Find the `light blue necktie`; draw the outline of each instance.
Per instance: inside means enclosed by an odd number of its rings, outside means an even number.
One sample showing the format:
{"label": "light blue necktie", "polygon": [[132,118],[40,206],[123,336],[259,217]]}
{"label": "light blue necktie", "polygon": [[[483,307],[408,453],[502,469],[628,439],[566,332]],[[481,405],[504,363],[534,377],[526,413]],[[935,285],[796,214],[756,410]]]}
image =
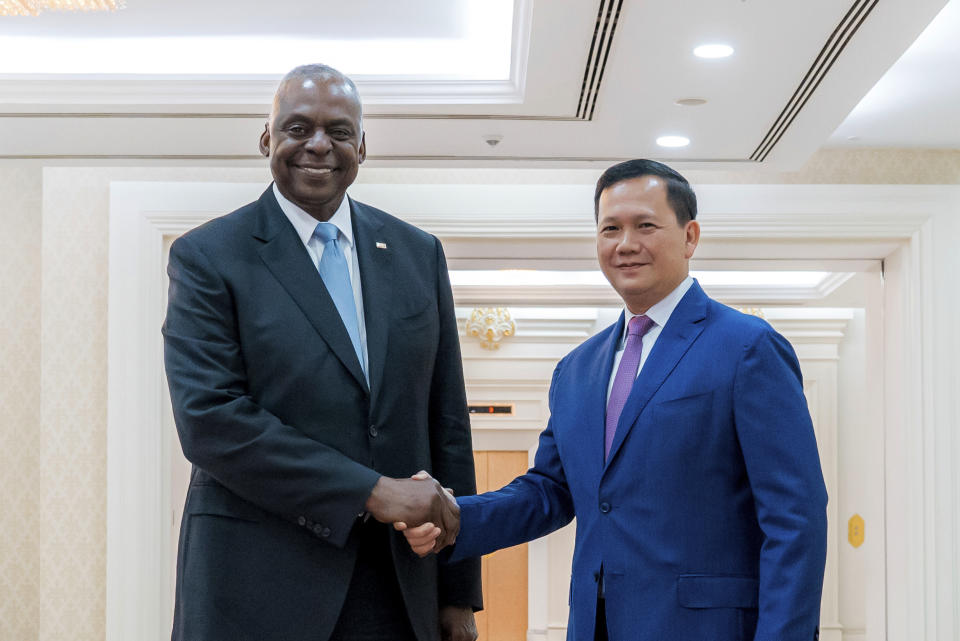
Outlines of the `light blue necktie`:
{"label": "light blue necktie", "polygon": [[319,272],[327,289],[333,300],[348,333],[361,365],[364,370],[363,364],[362,347],[360,341],[358,320],[354,297],[347,262],[339,246],[338,237],[339,230],[334,224],[327,222],[320,222],[315,229],[314,235],[324,243],[324,249],[319,266]]}

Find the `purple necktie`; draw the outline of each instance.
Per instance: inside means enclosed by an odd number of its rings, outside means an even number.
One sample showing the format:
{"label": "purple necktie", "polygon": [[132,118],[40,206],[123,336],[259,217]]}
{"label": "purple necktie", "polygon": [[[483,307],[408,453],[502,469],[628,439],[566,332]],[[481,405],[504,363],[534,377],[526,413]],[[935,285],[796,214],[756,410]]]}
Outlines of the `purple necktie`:
{"label": "purple necktie", "polygon": [[605,428],[605,460],[608,458],[621,413],[629,396],[636,377],[642,351],[642,338],[655,322],[643,314],[630,319],[628,326],[628,334],[625,346],[613,384],[607,406]]}

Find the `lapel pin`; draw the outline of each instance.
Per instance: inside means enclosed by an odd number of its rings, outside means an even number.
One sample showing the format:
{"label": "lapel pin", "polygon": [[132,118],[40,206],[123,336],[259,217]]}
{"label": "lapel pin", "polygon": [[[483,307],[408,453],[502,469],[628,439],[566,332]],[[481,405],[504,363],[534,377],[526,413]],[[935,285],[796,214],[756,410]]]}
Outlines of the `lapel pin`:
{"label": "lapel pin", "polygon": [[376,247],[380,249],[386,249],[387,247],[386,243],[380,242],[376,242]]}

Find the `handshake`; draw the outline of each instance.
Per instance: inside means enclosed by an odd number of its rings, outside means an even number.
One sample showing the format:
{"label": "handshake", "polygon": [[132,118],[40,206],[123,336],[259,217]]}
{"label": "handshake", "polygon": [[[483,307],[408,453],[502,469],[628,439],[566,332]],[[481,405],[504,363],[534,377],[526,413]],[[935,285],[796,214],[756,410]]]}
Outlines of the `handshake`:
{"label": "handshake", "polygon": [[392,523],[395,529],[402,531],[413,551],[422,558],[433,552],[437,552],[454,543],[459,530],[459,508],[450,490],[443,487],[424,470],[409,479],[395,479],[384,476],[379,479],[366,503],[366,510],[377,520],[384,523]]}

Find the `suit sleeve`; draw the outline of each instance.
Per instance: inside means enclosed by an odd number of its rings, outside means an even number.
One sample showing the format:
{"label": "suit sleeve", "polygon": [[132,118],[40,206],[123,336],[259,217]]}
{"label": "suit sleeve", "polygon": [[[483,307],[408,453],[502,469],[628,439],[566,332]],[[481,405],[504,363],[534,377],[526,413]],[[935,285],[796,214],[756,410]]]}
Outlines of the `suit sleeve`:
{"label": "suit sleeve", "polygon": [[185,457],[235,494],[267,511],[301,525],[312,520],[316,535],[335,546],[342,547],[379,474],[284,423],[255,403],[248,393],[244,361],[237,328],[238,324],[229,287],[204,253],[186,236],[172,245],[168,267],[170,283],[167,316],[163,327],[165,364],[175,419]]}
{"label": "suit sleeve", "polygon": [[[437,272],[437,296],[440,325],[439,341],[431,386],[429,424],[433,475],[446,487],[450,487],[456,496],[472,495],[476,493],[476,484],[470,422],[467,407],[458,332],[451,287],[444,255],[440,242],[435,239]],[[440,605],[470,607],[477,611],[483,608],[480,573],[480,558],[466,558],[457,564],[439,566],[438,588]]]}
{"label": "suit sleeve", "polygon": [[[474,555],[482,555],[533,540],[557,530],[569,523],[574,518],[574,505],[564,472],[555,437],[552,417],[545,430],[541,433],[533,467],[506,486],[496,491],[457,499],[461,509],[461,529],[451,554],[450,561]],[[549,397],[551,414],[563,362],[554,371]]]}
{"label": "suit sleeve", "polygon": [[759,616],[755,641],[807,641],[814,638],[819,621],[819,610],[826,554],[826,494],[813,428],[803,392],[799,363],[789,342],[767,326],[745,349],[737,370],[734,386],[734,410],[736,427],[754,499],[759,525],[764,534],[759,565]]}

